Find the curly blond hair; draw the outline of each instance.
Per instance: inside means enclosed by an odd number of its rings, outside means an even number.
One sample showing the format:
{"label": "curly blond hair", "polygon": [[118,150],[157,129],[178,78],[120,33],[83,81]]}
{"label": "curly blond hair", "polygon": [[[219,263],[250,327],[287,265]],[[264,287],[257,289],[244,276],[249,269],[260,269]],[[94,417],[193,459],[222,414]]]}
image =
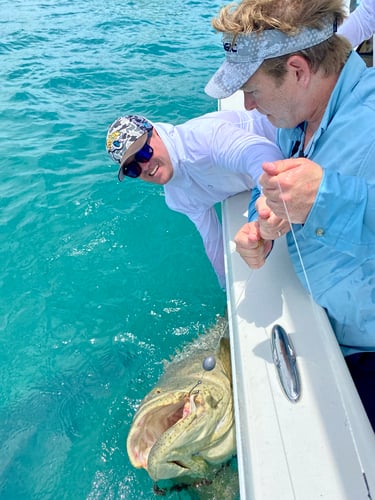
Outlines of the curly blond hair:
{"label": "curly blond hair", "polygon": [[285,33],[294,34],[298,32],[302,27],[321,28],[323,20],[329,16],[336,20],[340,25],[345,17],[346,13],[342,0],[244,0],[238,4],[232,3],[222,8],[217,18],[212,20],[212,25],[216,31],[230,33],[234,35],[249,32],[259,32],[269,29],[277,29]]}
{"label": "curly blond hair", "polygon": [[[341,24],[346,16],[346,11],[342,0],[243,0],[239,4],[232,3],[222,8],[217,18],[212,20],[212,25],[217,32],[233,34],[234,42],[238,35],[253,32],[260,32],[270,29],[277,29],[289,35],[293,35],[303,28],[321,29],[328,16],[332,18],[332,23]],[[329,39],[317,45],[295,53],[303,56],[308,62],[313,72],[322,69],[325,75],[338,74],[344,65],[351,50],[351,45],[346,39],[337,35],[333,35]],[[286,62],[292,53],[283,56],[267,59],[261,65],[262,70],[272,76],[281,83],[286,71]]]}

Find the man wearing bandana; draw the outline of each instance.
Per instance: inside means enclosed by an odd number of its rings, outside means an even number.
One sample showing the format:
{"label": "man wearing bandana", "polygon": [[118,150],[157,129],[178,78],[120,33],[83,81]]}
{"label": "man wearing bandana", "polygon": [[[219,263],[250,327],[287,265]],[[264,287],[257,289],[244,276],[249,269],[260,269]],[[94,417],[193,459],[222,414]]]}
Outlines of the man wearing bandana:
{"label": "man wearing bandana", "polygon": [[281,218],[291,222],[293,231],[287,234],[288,249],[297,275],[317,303],[325,308],[372,425],[375,430],[375,108],[375,68],[368,68],[346,39],[335,32],[346,16],[342,0],[243,0],[240,4],[224,7],[213,23],[214,28],[223,34],[224,62],[206,86],[207,94],[218,99],[227,97],[239,90],[243,90],[245,109],[255,109],[266,116],[277,128],[277,143],[286,159],[264,163],[259,183],[263,191],[257,202],[258,220],[245,225],[236,236],[237,251],[253,269],[262,265],[274,239],[282,234],[275,228]]}
{"label": "man wearing bandana", "polygon": [[[206,253],[216,273],[220,286],[225,288],[225,270],[221,223],[216,212],[215,205],[235,194],[253,189],[261,172],[261,165],[266,158],[274,160],[282,158],[282,154],[275,144],[275,129],[265,117],[256,112],[223,110],[198,117],[178,125],[158,121],[152,123],[145,117],[137,115],[120,116],[109,128],[106,141],[106,149],[110,156],[119,166],[118,177],[119,181],[126,179],[139,179],[144,182],[163,186],[166,204],[170,209],[186,215],[194,224],[201,235]],[[281,221],[280,229],[284,228],[284,221]]]}

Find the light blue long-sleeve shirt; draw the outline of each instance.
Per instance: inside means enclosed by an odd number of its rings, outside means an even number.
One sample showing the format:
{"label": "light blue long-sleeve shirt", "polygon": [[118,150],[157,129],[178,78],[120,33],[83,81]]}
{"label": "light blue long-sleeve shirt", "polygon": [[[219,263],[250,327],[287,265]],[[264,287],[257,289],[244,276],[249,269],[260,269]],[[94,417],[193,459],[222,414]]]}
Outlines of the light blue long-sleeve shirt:
{"label": "light blue long-sleeve shirt", "polygon": [[[332,94],[320,125],[304,152],[305,156],[319,164],[324,169],[323,178],[315,202],[304,225],[293,225],[294,231],[314,300],[326,309],[336,335],[345,355],[362,350],[375,350],[375,68],[367,68],[358,54],[352,53],[344,67]],[[293,146],[298,140],[302,140],[302,129],[298,127],[294,129],[279,129],[277,143],[286,157],[290,157]],[[307,287],[302,267],[292,235],[288,233],[289,250],[294,267],[302,283]]]}

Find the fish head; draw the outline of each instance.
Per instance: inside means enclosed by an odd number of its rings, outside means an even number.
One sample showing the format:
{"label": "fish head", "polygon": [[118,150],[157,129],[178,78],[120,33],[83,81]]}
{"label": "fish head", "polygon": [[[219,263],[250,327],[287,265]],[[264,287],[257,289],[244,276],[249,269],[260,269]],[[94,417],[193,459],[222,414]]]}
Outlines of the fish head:
{"label": "fish head", "polygon": [[187,476],[194,478],[205,477],[209,469],[230,459],[235,454],[235,434],[230,366],[227,356],[218,357],[214,369],[208,372],[202,371],[202,357],[196,362],[190,358],[188,362],[175,365],[173,370],[166,372],[160,385],[151,391],[142,402],[134,418],[127,440],[127,449],[129,458],[133,466],[146,469],[153,480],[169,479]]}

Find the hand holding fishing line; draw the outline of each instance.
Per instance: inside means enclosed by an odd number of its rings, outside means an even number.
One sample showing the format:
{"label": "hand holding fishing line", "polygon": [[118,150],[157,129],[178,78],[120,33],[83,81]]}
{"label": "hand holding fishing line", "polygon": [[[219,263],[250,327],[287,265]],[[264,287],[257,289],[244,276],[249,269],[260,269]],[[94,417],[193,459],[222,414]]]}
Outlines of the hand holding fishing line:
{"label": "hand holding fishing line", "polygon": [[323,175],[323,170],[319,165],[305,158],[291,158],[262,164],[264,172],[260,178],[260,184],[263,190],[263,195],[257,201],[256,206],[258,214],[258,220],[244,225],[235,236],[236,250],[251,268],[258,269],[264,265],[266,258],[272,247],[272,240],[276,239],[289,231],[291,223],[304,223],[314,203]]}
{"label": "hand holding fishing line", "polygon": [[236,250],[250,267],[253,269],[257,269],[263,266],[268,255],[272,248],[272,240],[265,240],[261,237],[259,221],[253,221],[245,224],[237,233],[234,239],[236,246]]}
{"label": "hand holding fishing line", "polygon": [[256,203],[256,209],[258,213],[258,220],[260,232],[260,235],[263,240],[274,240],[289,232],[290,228],[289,221],[281,218],[274,214],[273,212],[267,204],[267,200],[265,196],[260,196]]}
{"label": "hand holding fishing line", "polygon": [[[315,201],[317,194],[323,175],[323,169],[316,163],[306,158],[292,158],[263,164],[263,169],[265,173],[261,176],[259,182],[262,187],[264,196],[266,197],[268,207],[277,215],[283,219],[287,219],[292,223],[304,223]],[[286,205],[288,208],[288,213],[286,213]]]}
{"label": "hand holding fishing line", "polygon": [[289,221],[281,218],[274,214],[267,204],[267,200],[264,196],[260,196],[256,203],[256,207],[258,214],[258,220],[245,224],[238,232],[235,237],[236,250],[252,269],[257,269],[263,266],[272,248],[272,241],[289,232],[290,228]]}

